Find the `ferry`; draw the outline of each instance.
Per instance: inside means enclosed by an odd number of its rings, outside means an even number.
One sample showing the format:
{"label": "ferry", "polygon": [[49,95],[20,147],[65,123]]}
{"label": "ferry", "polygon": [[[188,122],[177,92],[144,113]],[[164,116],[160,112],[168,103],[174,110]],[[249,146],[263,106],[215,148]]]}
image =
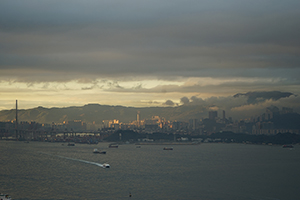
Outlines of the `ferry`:
{"label": "ferry", "polygon": [[12,199],[9,195],[5,194],[0,194],[0,199],[3,200],[12,200]]}
{"label": "ferry", "polygon": [[173,150],[173,147],[164,147],[163,150]]}
{"label": "ferry", "polygon": [[94,149],[93,152],[93,153],[98,154],[106,154],[106,151],[99,151],[98,149]]}

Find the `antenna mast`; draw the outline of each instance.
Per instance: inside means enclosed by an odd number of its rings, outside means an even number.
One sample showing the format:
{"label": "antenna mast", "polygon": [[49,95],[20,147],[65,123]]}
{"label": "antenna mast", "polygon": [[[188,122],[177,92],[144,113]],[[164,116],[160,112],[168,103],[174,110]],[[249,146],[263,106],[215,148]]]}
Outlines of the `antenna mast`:
{"label": "antenna mast", "polygon": [[16,120],[15,124],[16,134],[16,139],[18,139],[18,102],[16,99]]}

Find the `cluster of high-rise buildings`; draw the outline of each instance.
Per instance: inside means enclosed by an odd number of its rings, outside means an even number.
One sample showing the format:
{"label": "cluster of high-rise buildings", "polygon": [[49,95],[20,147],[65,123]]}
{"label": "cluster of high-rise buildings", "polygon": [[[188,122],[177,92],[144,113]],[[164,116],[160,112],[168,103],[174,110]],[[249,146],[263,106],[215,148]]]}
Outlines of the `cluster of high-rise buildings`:
{"label": "cluster of high-rise buildings", "polygon": [[233,121],[231,117],[226,118],[225,111],[221,111],[221,117],[219,117],[218,111],[209,111],[207,118],[201,119],[191,119],[187,121],[170,121],[158,116],[153,116],[147,119],[141,119],[141,114],[138,110],[136,120],[129,123],[123,123],[116,119],[108,120],[103,120],[102,123],[86,123],[79,121],[81,120],[64,122],[63,124],[65,129],[80,130],[130,130],[134,130],[151,133],[152,132],[174,132],[186,134],[207,135],[216,132],[225,131],[237,133],[254,134],[274,134],[286,132],[299,133],[299,129],[287,128],[289,127],[279,128],[272,119],[277,116],[289,113],[293,113],[293,109],[284,107],[280,111],[278,107],[273,106],[267,108],[263,114],[257,117],[253,117],[252,119],[245,120]]}
{"label": "cluster of high-rise buildings", "polygon": [[[294,126],[297,124],[287,124],[283,126],[277,123],[273,119],[278,117],[278,116],[286,114],[293,113],[293,109],[285,107],[283,107],[281,111],[279,108],[275,106],[271,106],[271,107],[266,108],[266,112],[261,115],[256,119],[255,123],[252,128],[252,134],[264,134],[266,135],[289,132],[291,133],[295,133],[299,134],[300,130],[296,127]],[[283,123],[286,123],[283,121],[282,119]]]}
{"label": "cluster of high-rise buildings", "polygon": [[65,121],[61,123],[43,124],[32,122],[18,122],[14,121],[10,122],[0,122],[0,133],[6,130],[13,130],[17,128],[20,130],[30,130],[41,131],[46,130],[54,132],[83,132],[87,131],[92,132],[92,131],[113,132],[116,130],[135,130],[139,132],[151,133],[155,132],[174,133],[197,135],[209,135],[216,132],[229,132],[251,134],[273,134],[289,132],[298,134],[300,133],[299,129],[285,127],[280,129],[272,119],[282,114],[293,113],[293,109],[283,107],[281,111],[277,107],[273,106],[267,108],[263,114],[250,120],[233,121],[232,118],[226,118],[225,111],[221,111],[221,116],[220,118],[217,111],[209,111],[208,118],[200,119],[191,119],[188,121],[170,121],[158,116],[154,116],[148,119],[141,119],[141,114],[138,110],[136,120],[129,123],[125,123],[121,122],[117,119],[104,120],[100,123],[94,123],[96,122],[89,123],[79,120]]}

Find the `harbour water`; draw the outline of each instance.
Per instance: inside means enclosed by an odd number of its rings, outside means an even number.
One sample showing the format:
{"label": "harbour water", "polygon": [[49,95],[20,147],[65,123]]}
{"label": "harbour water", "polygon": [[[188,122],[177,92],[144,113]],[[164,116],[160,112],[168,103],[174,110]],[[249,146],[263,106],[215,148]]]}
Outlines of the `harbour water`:
{"label": "harbour water", "polygon": [[[293,149],[285,149],[280,146],[229,144],[174,145],[172,151],[164,151],[162,145],[143,145],[139,148],[132,144],[124,145],[119,145],[119,148],[108,148],[108,143],[100,143],[96,145],[78,144],[74,146],[68,146],[61,143],[52,143],[32,142],[28,143],[12,141],[0,141],[0,192],[9,194],[13,199],[22,200],[55,200],[62,199],[67,200],[86,199],[90,200],[113,199],[186,199],[209,200],[285,200],[300,199],[300,146],[296,145]],[[111,168],[105,169],[92,163],[109,163]],[[92,154],[94,148],[105,150],[107,154]]]}

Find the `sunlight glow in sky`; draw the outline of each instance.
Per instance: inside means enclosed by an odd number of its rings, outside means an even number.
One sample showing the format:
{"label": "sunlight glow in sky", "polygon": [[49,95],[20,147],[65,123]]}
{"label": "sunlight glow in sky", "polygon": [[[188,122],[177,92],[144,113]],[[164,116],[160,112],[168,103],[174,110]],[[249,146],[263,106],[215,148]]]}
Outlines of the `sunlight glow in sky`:
{"label": "sunlight glow in sky", "polygon": [[[297,96],[300,92],[300,22],[300,1],[296,0],[281,1],[277,0],[259,0],[247,1],[229,0],[225,2],[214,0],[196,1],[192,0],[140,1],[131,0],[95,1],[91,0],[81,1],[50,0],[40,1],[33,0],[21,1],[1,0],[0,8],[0,110],[14,108],[15,100],[19,100],[20,108],[80,106],[91,103],[140,107],[149,106],[175,106],[183,104],[182,98],[193,99],[198,98],[207,99],[231,97],[238,93],[273,91],[290,92]],[[300,103],[294,98],[289,101],[280,102],[290,104],[295,108],[300,108]]]}

